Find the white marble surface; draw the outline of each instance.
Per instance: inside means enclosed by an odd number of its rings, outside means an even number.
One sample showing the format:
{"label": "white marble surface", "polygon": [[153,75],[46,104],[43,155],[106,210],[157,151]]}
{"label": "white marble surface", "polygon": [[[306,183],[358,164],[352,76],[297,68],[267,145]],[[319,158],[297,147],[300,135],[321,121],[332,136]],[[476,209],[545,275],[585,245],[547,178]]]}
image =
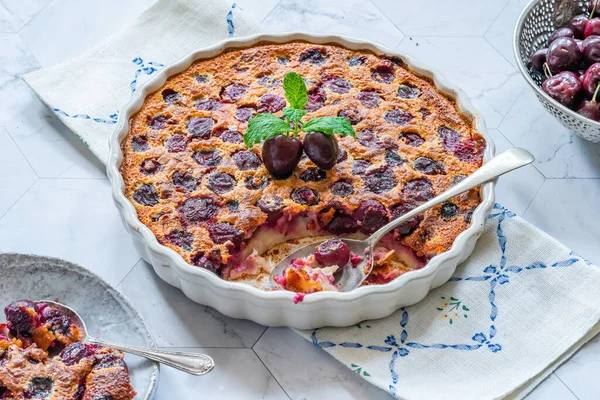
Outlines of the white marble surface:
{"label": "white marble surface", "polygon": [[[21,73],[52,65],[84,52],[119,30],[152,4],[155,0],[0,0],[0,223],[0,250],[59,256],[80,263],[117,285],[136,304],[150,325],[160,346],[203,350],[215,358],[218,368],[206,377],[191,377],[164,367],[157,400],[208,398],[221,399],[372,399],[392,398],[385,392],[375,388],[287,328],[265,328],[254,323],[230,319],[210,309],[195,304],[157,278],[131,245],[111,200],[103,167],[79,141],[19,79]],[[406,52],[441,70],[450,80],[464,89],[485,117],[499,151],[514,145],[530,149],[538,159],[534,165],[499,180],[497,200],[595,262],[600,263],[599,247],[600,147],[574,137],[543,110],[516,70],[511,47],[513,25],[526,0],[433,0],[426,2],[411,0],[237,0],[238,5],[268,31],[298,30],[339,33],[370,39]],[[600,399],[600,342],[597,337],[533,391],[528,399]]]}

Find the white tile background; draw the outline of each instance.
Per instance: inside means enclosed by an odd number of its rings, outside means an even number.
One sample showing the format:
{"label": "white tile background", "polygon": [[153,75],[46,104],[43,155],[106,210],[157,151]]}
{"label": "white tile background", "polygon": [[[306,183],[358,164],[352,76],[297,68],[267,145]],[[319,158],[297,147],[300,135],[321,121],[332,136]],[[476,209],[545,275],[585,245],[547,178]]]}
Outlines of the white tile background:
{"label": "white tile background", "polygon": [[[154,0],[0,0],[0,251],[34,253],[62,257],[86,266],[118,287],[136,304],[151,326],[159,346],[202,350],[214,357],[219,368],[205,377],[191,377],[164,367],[157,396],[159,400],[208,398],[279,399],[386,399],[392,396],[370,385],[287,328],[265,328],[254,323],[227,318],[213,310],[193,303],[155,276],[130,243],[111,200],[103,168],[79,140],[43,105],[19,78],[20,74],[74,57],[119,30],[152,4]],[[515,68],[511,45],[513,23],[528,0],[371,0],[237,0],[238,5],[267,31],[298,30],[339,33],[365,38],[402,50],[441,70],[451,81],[464,89],[484,116],[499,150],[521,145],[536,154],[536,164],[499,180],[497,200],[593,261],[600,264],[600,206],[600,146],[575,138],[543,110]],[[538,387],[528,399],[600,399],[600,341],[597,337]]]}

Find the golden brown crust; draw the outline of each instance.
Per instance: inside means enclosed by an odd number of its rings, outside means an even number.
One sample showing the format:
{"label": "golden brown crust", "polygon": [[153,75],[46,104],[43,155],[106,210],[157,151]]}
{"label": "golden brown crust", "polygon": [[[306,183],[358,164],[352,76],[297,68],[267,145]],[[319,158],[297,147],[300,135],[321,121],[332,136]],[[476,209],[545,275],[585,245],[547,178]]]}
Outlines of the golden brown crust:
{"label": "golden brown crust", "polygon": [[[132,400],[136,394],[131,386],[126,366],[123,360],[124,354],[117,350],[78,342],[81,338],[79,330],[72,324],[67,334],[60,334],[51,329],[48,322],[42,323],[41,315],[35,310],[47,309],[45,303],[36,303],[36,309],[20,305],[39,325],[33,331],[30,338],[18,339],[14,337],[6,324],[0,324],[0,398],[8,400],[31,398],[43,398],[49,400],[85,400],[99,399],[109,395],[112,400]],[[60,355],[50,357],[46,349],[57,351],[64,348]]]}
{"label": "golden brown crust", "polygon": [[[432,195],[445,191],[458,175],[469,175],[481,165],[481,154],[485,145],[481,136],[474,131],[471,121],[461,114],[454,100],[439,92],[428,79],[417,76],[397,60],[393,61],[367,52],[349,50],[336,46],[293,42],[281,45],[265,44],[248,49],[229,51],[213,59],[196,62],[186,71],[169,79],[162,89],[147,97],[143,107],[131,120],[129,133],[122,143],[124,158],[121,170],[125,183],[125,195],[132,201],[142,222],[149,227],[161,243],[175,250],[188,262],[197,264],[198,255],[219,254],[221,263],[238,262],[229,258],[233,243],[213,243],[207,229],[210,223],[225,222],[232,224],[247,238],[267,220],[267,215],[255,205],[264,196],[279,196],[283,201],[285,215],[293,216],[303,212],[320,213],[321,228],[335,216],[331,204],[351,215],[365,200],[375,200],[384,205],[389,218],[396,204],[412,201],[404,190],[407,181],[424,178],[432,184]],[[337,116],[342,110],[354,110],[361,120],[353,126],[361,141],[347,137],[338,139],[340,146],[349,156],[326,173],[326,178],[319,182],[306,182],[300,178],[303,172],[316,166],[307,158],[303,158],[291,178],[274,181],[262,163],[257,169],[240,170],[231,155],[246,149],[244,144],[224,141],[218,136],[228,129],[244,133],[248,123],[235,119],[235,112],[241,107],[257,108],[261,95],[272,94],[285,98],[281,82],[288,71],[295,71],[308,80],[309,91],[321,88],[326,97],[325,105],[308,114],[305,119],[326,116]],[[420,257],[429,258],[448,249],[457,235],[469,226],[464,216],[480,202],[478,189],[456,200],[459,214],[445,220],[440,217],[441,207],[428,211],[415,231],[398,239]],[[371,164],[366,174],[387,164],[397,184],[393,188],[375,193],[352,167],[354,160],[368,160]],[[218,211],[207,221],[191,225],[182,223],[179,207],[189,198],[207,197],[215,203]],[[472,146],[475,156],[463,162],[442,141],[438,129],[443,126],[451,128],[459,135],[459,140]],[[235,189],[223,193],[214,193],[208,186],[209,175],[216,172],[227,173],[236,180]],[[211,132],[202,139],[192,137],[187,125],[191,118],[211,118],[214,122]],[[133,194],[143,183],[152,185],[160,198],[155,205],[148,206],[135,201]],[[292,190],[306,186],[318,192],[320,202],[310,206],[297,203],[291,197]],[[414,169],[413,164],[418,157],[426,157],[441,163],[444,173],[429,175]],[[194,151],[218,150],[221,158],[217,166],[202,166],[193,159]],[[173,173],[190,173],[199,184],[187,193],[173,184]],[[312,49],[324,50],[328,59],[322,65],[299,60],[299,55]],[[340,179],[352,184],[354,193],[346,197],[334,196],[329,187]],[[375,108],[368,108],[356,97],[360,92],[376,90],[381,101]],[[165,142],[175,134],[182,134],[187,143],[184,151],[169,152]],[[385,114],[392,110],[400,110],[413,116],[405,125],[389,122]],[[336,93],[328,81],[329,75],[341,78],[352,84],[347,93]],[[229,100],[223,90],[233,83],[244,86],[246,92],[236,100]],[[403,98],[398,95],[399,86],[406,84],[418,91],[417,98]],[[416,133],[424,140],[420,146],[411,145],[401,134]],[[197,103],[212,99],[217,101],[217,110],[198,110]],[[186,232],[186,242],[168,240],[164,237],[173,232]],[[135,152],[131,145],[141,137],[145,138],[148,148]],[[388,83],[383,82],[378,71],[391,71],[394,79]],[[266,187],[255,190],[245,187],[246,178],[257,186],[266,181]],[[390,151],[395,152],[405,163],[397,166],[390,158]],[[231,201],[239,201],[239,211],[231,212],[225,204]],[[150,127],[157,116],[164,116],[155,130]],[[141,173],[141,164],[148,159],[146,165],[153,173]],[[256,144],[251,151],[260,156],[261,146]],[[362,60],[358,65],[350,66],[350,58]],[[371,131],[377,137],[369,143],[367,131]],[[277,60],[283,57],[290,60],[285,66]],[[164,97],[174,93],[176,97],[167,102]],[[208,82],[198,80],[196,76],[207,76]]]}

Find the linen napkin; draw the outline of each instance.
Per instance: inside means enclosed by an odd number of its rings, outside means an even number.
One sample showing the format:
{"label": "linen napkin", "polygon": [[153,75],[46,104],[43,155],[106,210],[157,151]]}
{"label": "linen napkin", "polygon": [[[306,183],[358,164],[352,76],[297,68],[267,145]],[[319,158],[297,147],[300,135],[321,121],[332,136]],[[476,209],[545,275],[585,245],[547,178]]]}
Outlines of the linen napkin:
{"label": "linen napkin", "polygon": [[[300,335],[331,354],[363,378],[402,399],[470,399],[521,398],[600,330],[600,309],[597,305],[597,290],[600,286],[600,270],[501,206],[496,205],[472,256],[461,265],[449,283],[433,291],[419,304],[400,310],[390,317],[375,321],[366,321],[349,328],[325,328],[312,331],[299,331]],[[98,47],[77,58],[56,66],[30,73],[23,78],[54,111],[62,121],[78,135],[103,162],[107,158],[108,140],[121,109],[134,91],[160,69],[193,51],[233,35],[246,35],[258,31],[258,26],[248,19],[237,5],[217,0],[160,0],[136,20],[134,24]]]}

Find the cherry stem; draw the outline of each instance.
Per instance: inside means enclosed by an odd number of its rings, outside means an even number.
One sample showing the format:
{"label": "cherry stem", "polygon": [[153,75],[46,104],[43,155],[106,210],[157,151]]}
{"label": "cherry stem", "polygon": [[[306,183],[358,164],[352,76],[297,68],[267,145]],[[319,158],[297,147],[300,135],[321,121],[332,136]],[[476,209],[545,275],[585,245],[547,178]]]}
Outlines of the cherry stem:
{"label": "cherry stem", "polygon": [[600,1],[600,0],[596,0],[595,0],[593,8],[590,14],[589,19],[592,19],[593,17],[598,4],[598,1]]}
{"label": "cherry stem", "polygon": [[596,88],[593,96],[591,101],[592,103],[596,103],[596,98],[600,88],[600,82],[599,82]]}
{"label": "cherry stem", "polygon": [[544,62],[543,66],[543,70],[546,77],[547,78],[549,78],[553,76],[549,67],[548,63],[546,62]]}

